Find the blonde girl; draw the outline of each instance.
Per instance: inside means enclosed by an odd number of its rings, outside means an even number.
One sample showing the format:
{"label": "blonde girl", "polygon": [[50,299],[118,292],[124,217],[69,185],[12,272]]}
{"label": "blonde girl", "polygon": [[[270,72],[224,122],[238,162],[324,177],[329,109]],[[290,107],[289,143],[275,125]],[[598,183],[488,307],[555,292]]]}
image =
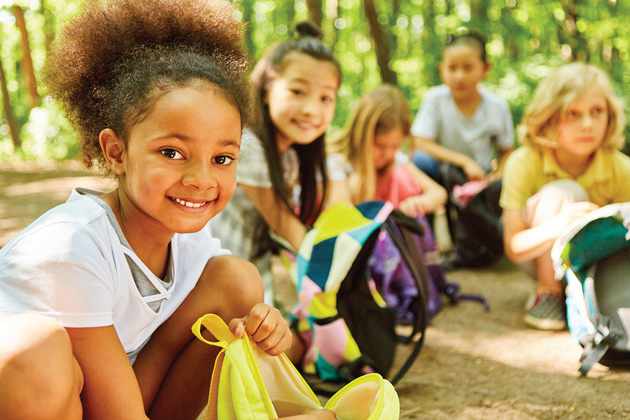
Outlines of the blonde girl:
{"label": "blonde girl", "polygon": [[524,116],[520,132],[522,146],[511,155],[506,163],[503,189],[500,202],[503,209],[504,241],[507,256],[516,263],[533,262],[532,272],[537,281],[536,298],[531,304],[525,316],[525,323],[533,328],[555,330],[563,329],[566,325],[564,310],[562,284],[554,279],[550,250],[554,241],[567,226],[598,207],[613,203],[630,201],[630,159],[619,151],[625,141],[622,136],[625,120],[621,101],[615,95],[608,76],[598,68],[584,63],[572,63],[561,67],[540,83]]}
{"label": "blonde girl", "polygon": [[[384,85],[363,96],[352,112],[344,129],[329,148],[330,155],[329,164],[332,179],[337,179],[336,174],[344,172],[340,167],[345,167],[345,173],[340,178],[347,177],[348,193],[351,202],[355,204],[371,200],[384,200],[393,202],[395,206],[411,217],[423,216],[443,208],[447,198],[446,190],[410,163],[406,163],[406,157],[401,150],[404,143],[410,136],[410,112],[405,99],[396,86]],[[331,197],[333,201],[343,197]]]}
{"label": "blonde girl", "polygon": [[330,49],[321,42],[319,29],[309,22],[303,22],[297,26],[298,36],[273,46],[257,64],[252,73],[254,97],[254,121],[244,135],[243,151],[237,174],[238,187],[227,208],[211,222],[210,229],[233,253],[255,263],[261,273],[265,286],[265,301],[273,305],[274,298],[271,268],[272,236],[292,249],[298,250],[309,223],[313,222],[322,210],[328,193],[324,141],[326,131],[333,117],[337,93],[341,80],[340,67]]}

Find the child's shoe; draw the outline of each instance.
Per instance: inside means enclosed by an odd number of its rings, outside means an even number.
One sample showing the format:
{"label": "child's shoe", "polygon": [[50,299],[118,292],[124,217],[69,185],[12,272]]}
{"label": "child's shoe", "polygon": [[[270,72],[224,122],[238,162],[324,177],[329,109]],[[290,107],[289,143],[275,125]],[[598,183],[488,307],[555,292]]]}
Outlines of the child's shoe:
{"label": "child's shoe", "polygon": [[530,327],[541,330],[562,330],[566,328],[566,320],[563,301],[562,297],[555,293],[542,293],[537,295],[535,301],[528,310],[524,318],[525,323]]}

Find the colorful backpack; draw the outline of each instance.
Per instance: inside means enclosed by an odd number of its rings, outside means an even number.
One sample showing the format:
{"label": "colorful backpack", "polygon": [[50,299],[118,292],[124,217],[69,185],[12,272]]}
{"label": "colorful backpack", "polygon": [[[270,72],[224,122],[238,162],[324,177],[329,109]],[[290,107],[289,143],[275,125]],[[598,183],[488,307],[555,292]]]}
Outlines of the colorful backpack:
{"label": "colorful backpack", "polygon": [[596,362],[610,366],[622,365],[630,367],[630,203],[608,205],[590,213],[571,227],[565,234],[556,240],[551,252],[557,279],[567,278],[566,298],[568,323],[571,336],[583,347],[579,370],[584,376]]}
{"label": "colorful backpack", "polygon": [[[425,328],[442,306],[441,293],[446,294],[452,303],[462,299],[475,299],[487,304],[481,296],[460,296],[458,285],[446,281],[432,234],[424,218],[415,220],[394,209],[390,202],[372,201],[355,206],[344,202],[339,203],[322,213],[303,240],[291,273],[298,292],[298,304],[293,313],[307,350],[302,367],[305,373],[315,375],[321,380],[347,382],[371,371],[388,377],[393,364],[397,345],[414,343],[407,359],[389,381],[395,385],[410,367],[419,353],[423,343]],[[402,329],[407,331],[403,334],[397,334]]]}

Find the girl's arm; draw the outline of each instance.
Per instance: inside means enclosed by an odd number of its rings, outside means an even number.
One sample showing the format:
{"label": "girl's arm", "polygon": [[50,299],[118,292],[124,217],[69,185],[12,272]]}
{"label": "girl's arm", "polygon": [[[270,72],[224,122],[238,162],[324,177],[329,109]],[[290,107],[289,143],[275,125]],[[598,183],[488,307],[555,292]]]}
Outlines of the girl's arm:
{"label": "girl's arm", "polygon": [[253,187],[241,184],[241,188],[252,202],[267,224],[274,232],[287,241],[297,251],[306,233],[306,227],[293,212],[288,209],[277,197],[273,189],[269,188]]}
{"label": "girl's arm", "polygon": [[147,420],[140,389],[131,365],[113,326],[91,328],[66,328],[71,341],[74,355],[80,366],[84,376],[84,386],[81,396],[84,412],[83,419],[130,419]]}
{"label": "girl's arm", "polygon": [[451,163],[456,166],[461,167],[468,177],[469,180],[482,180],[486,176],[485,172],[477,162],[468,156],[445,147],[432,140],[423,137],[411,136],[412,142],[414,150],[420,150],[427,153],[436,159],[443,162]]}
{"label": "girl's arm", "polygon": [[519,264],[534,259],[550,251],[554,242],[564,230],[571,224],[599,207],[591,202],[578,202],[566,205],[560,213],[537,226],[528,228],[522,216],[521,210],[515,209],[507,209],[503,210],[504,243],[505,253],[512,262]]}
{"label": "girl's arm", "polygon": [[400,209],[407,215],[411,217],[432,213],[441,208],[445,205],[448,197],[446,190],[431,178],[411,163],[405,164],[405,170],[411,174],[418,183],[422,191],[421,194],[409,197],[404,200],[400,203]]}
{"label": "girl's arm", "polygon": [[339,180],[337,181],[330,181],[328,185],[328,195],[326,201],[325,208],[328,208],[340,201],[352,202],[352,196],[346,180]]}

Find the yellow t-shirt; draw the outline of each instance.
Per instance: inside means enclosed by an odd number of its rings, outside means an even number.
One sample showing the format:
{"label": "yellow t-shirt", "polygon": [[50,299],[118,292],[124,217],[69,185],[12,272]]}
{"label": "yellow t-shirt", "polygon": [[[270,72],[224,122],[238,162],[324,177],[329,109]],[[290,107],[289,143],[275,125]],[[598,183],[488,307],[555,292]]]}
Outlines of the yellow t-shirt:
{"label": "yellow t-shirt", "polygon": [[600,206],[615,203],[630,201],[630,158],[617,150],[610,151],[598,150],[592,162],[584,173],[577,177],[572,176],[560,168],[551,151],[547,149],[540,150],[529,146],[521,146],[511,154],[505,164],[500,202],[501,207],[505,209],[524,209],[527,199],[536,194],[543,185],[556,180],[565,179],[571,179],[579,183],[588,194],[590,201]]}

